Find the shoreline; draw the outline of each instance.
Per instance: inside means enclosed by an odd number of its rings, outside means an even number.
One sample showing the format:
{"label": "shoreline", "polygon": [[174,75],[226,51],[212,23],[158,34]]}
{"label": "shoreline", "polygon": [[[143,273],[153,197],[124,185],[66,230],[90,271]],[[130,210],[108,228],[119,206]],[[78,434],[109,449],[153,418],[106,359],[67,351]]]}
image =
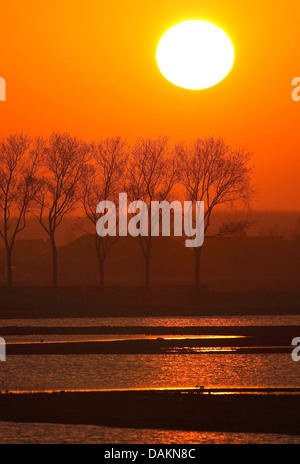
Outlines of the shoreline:
{"label": "shoreline", "polygon": [[191,335],[222,336],[231,335],[247,337],[255,336],[279,338],[286,337],[291,338],[299,330],[300,326],[296,325],[278,325],[274,326],[262,325],[255,326],[229,325],[224,326],[220,325],[216,326],[211,325],[207,326],[166,326],[160,325],[154,326],[138,325],[132,326],[128,325],[120,326],[99,325],[91,326],[45,326],[41,325],[23,326],[22,325],[16,326],[1,326],[1,333],[8,336],[17,335],[86,335],[90,334],[94,335],[111,334],[132,334],[155,335]]}
{"label": "shoreline", "polygon": [[[179,353],[184,354],[195,353],[199,354],[242,353],[292,353],[291,341],[299,335],[299,326],[253,326],[195,327],[151,327],[147,326],[111,327],[107,326],[91,327],[18,327],[10,326],[0,329],[1,336],[19,336],[20,340],[12,341],[6,338],[6,352],[8,356],[19,355],[59,354],[63,355],[78,354],[166,354]],[[95,338],[103,333],[110,334],[139,334],[140,338],[107,339],[75,340],[47,340],[47,335],[56,334],[63,337],[69,334],[79,334],[84,335],[93,334]],[[26,335],[37,335],[42,338],[38,340],[22,341],[21,337]],[[148,339],[149,334],[153,336]]]}
{"label": "shoreline", "polygon": [[[7,326],[0,329],[0,335],[5,337],[18,336],[18,340],[12,341],[6,337],[6,356],[21,355],[47,355],[98,354],[208,354],[232,353],[239,354],[264,353],[292,353],[291,341],[299,335],[299,326],[235,326],[203,327],[199,326],[177,327],[161,326],[157,327],[143,326],[111,327],[107,326],[89,327],[25,327]],[[101,340],[97,340],[97,334],[126,334],[139,335],[139,337],[116,338]],[[72,334],[94,336],[89,340],[64,340],[63,337]],[[22,341],[22,336],[37,336],[40,340],[32,340]],[[47,335],[54,335],[61,336],[62,340],[47,340]]]}
{"label": "shoreline", "polygon": [[101,342],[69,342],[23,343],[25,344],[12,343],[6,345],[6,356],[27,355],[64,355],[121,354],[150,354],[154,355],[179,354],[215,355],[222,354],[284,354],[291,355],[293,347],[289,346],[279,347],[274,346],[257,347],[245,346],[247,347],[218,345],[208,344],[204,345],[201,343],[196,344],[194,340],[187,339],[174,343],[167,343],[163,340],[149,340]]}
{"label": "shoreline", "polygon": [[300,435],[300,426],[298,414],[300,405],[300,395],[284,392],[280,394],[247,393],[213,394],[205,394],[200,390],[182,390],[105,391],[36,393],[16,393],[0,394],[0,422],[32,422],[101,425],[115,427],[150,428],[233,432],[278,433],[296,435]]}
{"label": "shoreline", "polygon": [[200,289],[200,293],[195,293],[193,287],[179,286],[152,287],[148,292],[142,287],[108,287],[104,290],[98,287],[60,287],[54,291],[51,287],[15,287],[10,290],[4,287],[0,287],[0,318],[38,318],[77,317],[81,318],[92,317],[159,317],[220,316],[265,315],[300,315],[300,291],[267,291],[263,289],[256,291],[223,291],[215,292]]}

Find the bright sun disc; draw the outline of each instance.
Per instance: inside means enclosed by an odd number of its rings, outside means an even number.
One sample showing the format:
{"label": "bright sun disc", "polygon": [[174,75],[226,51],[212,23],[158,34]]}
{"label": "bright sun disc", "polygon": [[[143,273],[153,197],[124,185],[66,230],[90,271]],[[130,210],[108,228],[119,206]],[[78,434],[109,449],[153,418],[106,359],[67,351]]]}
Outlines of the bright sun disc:
{"label": "bright sun disc", "polygon": [[227,34],[219,27],[206,21],[198,20],[191,20],[182,22],[169,29],[161,38],[157,47],[156,56],[158,66],[164,77],[177,86],[188,89],[197,90],[212,87],[223,79],[230,71],[233,65],[234,59],[234,49],[231,41]]}

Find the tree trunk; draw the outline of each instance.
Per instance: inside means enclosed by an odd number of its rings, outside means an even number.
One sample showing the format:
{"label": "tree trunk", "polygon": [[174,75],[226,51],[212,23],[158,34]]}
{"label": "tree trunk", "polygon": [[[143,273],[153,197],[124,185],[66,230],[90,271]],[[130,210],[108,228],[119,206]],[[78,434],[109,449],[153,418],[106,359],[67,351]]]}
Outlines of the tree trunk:
{"label": "tree trunk", "polygon": [[104,263],[105,257],[101,252],[101,243],[102,237],[99,237],[96,233],[95,238],[95,246],[97,254],[98,261],[99,277],[99,285],[102,291],[103,290],[104,290],[105,283],[104,272]]}
{"label": "tree trunk", "polygon": [[100,287],[103,291],[104,289],[105,284],[104,273],[104,263],[102,259],[99,262],[99,277]]}
{"label": "tree trunk", "polygon": [[152,239],[151,234],[150,236],[146,238],[145,251],[144,257],[145,259],[145,286],[147,291],[149,290],[150,286],[150,266],[152,250]]}
{"label": "tree trunk", "polygon": [[139,241],[141,250],[143,254],[144,260],[144,267],[145,287],[147,291],[150,287],[150,264],[151,260],[152,242],[152,238],[151,236],[145,237],[139,236]]}
{"label": "tree trunk", "polygon": [[105,283],[104,274],[104,261],[103,257],[102,257],[100,252],[97,249],[98,253],[98,258],[99,276],[99,281],[100,287],[103,291]]}
{"label": "tree trunk", "polygon": [[200,288],[200,269],[201,253],[202,247],[196,247],[195,249],[194,247],[195,265],[194,282],[194,286],[195,292],[199,292]]}
{"label": "tree trunk", "polygon": [[51,236],[50,238],[52,250],[52,286],[55,290],[58,286],[58,272],[57,253],[57,249],[54,236]]}
{"label": "tree trunk", "polygon": [[12,248],[8,246],[7,249],[7,288],[11,289],[12,287]]}
{"label": "tree trunk", "polygon": [[150,286],[150,253],[146,253],[148,254],[145,256],[145,282],[146,290],[149,290]]}

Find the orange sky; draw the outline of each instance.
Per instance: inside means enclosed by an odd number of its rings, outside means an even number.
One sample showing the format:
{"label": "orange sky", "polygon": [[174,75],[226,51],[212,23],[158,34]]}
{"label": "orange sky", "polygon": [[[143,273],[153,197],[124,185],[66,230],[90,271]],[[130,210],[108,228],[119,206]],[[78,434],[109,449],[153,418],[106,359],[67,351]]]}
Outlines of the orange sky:
{"label": "orange sky", "polygon": [[[54,130],[63,130],[88,139],[93,139],[119,134],[131,141],[140,136],[170,135],[171,141],[183,139],[188,141],[198,136],[221,135],[231,144],[242,145],[254,153],[255,181],[259,192],[255,208],[300,209],[300,183],[298,179],[300,168],[300,143],[298,136],[300,117],[300,103],[291,101],[292,79],[300,74],[299,18],[300,14],[300,2],[276,2],[268,0],[241,1],[159,0],[148,2],[129,0],[84,0],[11,0],[1,4],[1,51],[0,74],[7,82],[7,102],[0,102],[0,137],[20,130],[30,134],[48,135]],[[189,19],[201,19],[213,22],[225,30],[232,40],[235,50],[235,64],[227,78],[213,88],[198,91],[184,90],[173,85],[160,74],[155,61],[156,46],[163,33],[177,23]]]}

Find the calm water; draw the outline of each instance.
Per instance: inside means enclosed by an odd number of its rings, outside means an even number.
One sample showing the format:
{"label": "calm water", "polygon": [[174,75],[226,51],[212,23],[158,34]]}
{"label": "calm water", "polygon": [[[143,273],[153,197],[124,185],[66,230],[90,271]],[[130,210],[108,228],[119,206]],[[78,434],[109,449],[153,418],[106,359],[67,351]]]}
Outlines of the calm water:
{"label": "calm water", "polygon": [[123,317],[101,318],[55,318],[47,319],[43,318],[37,319],[0,319],[0,326],[46,326],[48,327],[59,326],[63,327],[68,326],[133,326],[173,326],[177,327],[190,326],[249,326],[265,325],[267,326],[293,325],[300,325],[300,315],[284,315],[264,316],[247,316],[207,317],[175,317],[171,318],[157,317]]}
{"label": "calm water", "polygon": [[0,423],[0,444],[11,443],[56,444],[84,444],[88,443],[95,444],[141,444],[216,444],[243,444],[247,443],[256,444],[300,444],[300,436],[294,436],[273,434],[233,433],[227,433],[180,431],[138,429],[123,429],[106,427],[82,425],[40,424],[7,423]]}
{"label": "calm water", "polygon": [[[122,355],[41,355],[7,356],[7,362],[0,362],[0,390],[17,390],[21,391],[36,390],[162,388],[187,388],[202,385],[206,387],[300,387],[300,363],[293,362],[290,354],[236,354],[212,353],[202,354],[171,354],[149,355],[142,354]],[[118,429],[105,427],[39,424],[26,424],[0,423],[0,443],[171,443],[300,443],[300,437],[277,435],[214,433],[150,430]],[[166,326],[190,326],[299,325],[300,337],[300,316],[245,316],[238,317],[141,318],[48,319],[0,320],[0,326]],[[69,340],[127,338],[123,334],[110,336],[106,334],[102,336],[84,335],[66,336],[62,335],[14,337],[7,337],[7,342],[41,340]],[[129,338],[143,338],[138,335],[128,335]]]}
{"label": "calm water", "polygon": [[0,363],[0,390],[53,390],[76,389],[161,388],[186,388],[201,385],[209,387],[300,387],[300,363],[294,362],[289,354],[220,354],[171,354],[151,355],[145,354],[119,355],[52,355],[8,356],[6,363]]}

